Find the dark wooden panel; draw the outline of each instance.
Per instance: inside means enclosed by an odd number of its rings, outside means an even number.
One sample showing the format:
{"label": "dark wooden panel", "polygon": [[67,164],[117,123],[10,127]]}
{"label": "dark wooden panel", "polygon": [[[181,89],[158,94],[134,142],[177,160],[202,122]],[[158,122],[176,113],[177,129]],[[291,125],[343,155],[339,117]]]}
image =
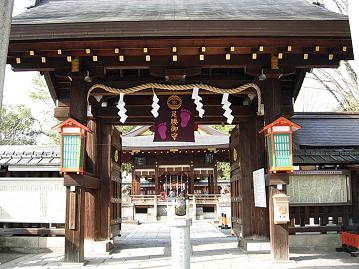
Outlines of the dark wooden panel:
{"label": "dark wooden panel", "polygon": [[69,174],[65,174],[64,177],[64,186],[81,186],[90,189],[98,189],[99,187],[100,181],[99,179],[92,176],[86,174],[82,175],[80,175],[71,173]]}
{"label": "dark wooden panel", "polygon": [[111,141],[112,125],[108,124],[99,121],[97,122],[98,160],[98,176],[101,181],[100,189],[99,194],[99,201],[102,201],[98,205],[98,209],[100,213],[99,239],[104,240],[110,240],[110,195],[111,173]]}
{"label": "dark wooden panel", "polygon": [[65,253],[64,260],[65,262],[76,263],[84,261],[84,225],[85,195],[85,190],[81,187],[77,187],[75,192],[70,192],[70,187],[66,187],[66,218],[65,237]]}

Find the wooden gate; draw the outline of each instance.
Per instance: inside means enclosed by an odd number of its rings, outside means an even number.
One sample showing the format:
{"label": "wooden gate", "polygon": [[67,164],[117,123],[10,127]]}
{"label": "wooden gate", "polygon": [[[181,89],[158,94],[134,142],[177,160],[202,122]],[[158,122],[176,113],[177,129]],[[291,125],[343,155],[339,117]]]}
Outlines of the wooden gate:
{"label": "wooden gate", "polygon": [[241,209],[242,207],[242,202],[240,180],[240,166],[239,143],[239,130],[237,125],[232,131],[230,137],[230,152],[231,174],[231,212],[232,228],[237,236],[241,236],[243,228],[242,215]]}
{"label": "wooden gate", "polygon": [[121,191],[121,157],[122,143],[120,133],[114,128],[111,137],[111,172],[110,197],[111,195],[110,204],[110,237],[112,238],[116,236],[120,235],[121,227],[121,198],[122,200]]}
{"label": "wooden gate", "polygon": [[232,226],[236,235],[241,238],[264,237],[268,237],[269,233],[268,224],[269,224],[268,215],[268,208],[263,208],[255,207],[254,201],[253,184],[253,171],[264,167],[264,156],[265,156],[263,136],[259,132],[263,126],[263,119],[258,117],[253,117],[252,119],[237,126],[232,130],[230,138],[231,185]]}

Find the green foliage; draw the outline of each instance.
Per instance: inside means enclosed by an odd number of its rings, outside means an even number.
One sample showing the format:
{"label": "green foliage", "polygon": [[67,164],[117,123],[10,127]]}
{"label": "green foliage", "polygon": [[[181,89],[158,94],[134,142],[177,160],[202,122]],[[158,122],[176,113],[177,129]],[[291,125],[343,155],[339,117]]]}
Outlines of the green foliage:
{"label": "green foliage", "polygon": [[138,126],[116,126],[117,130],[123,134],[123,135],[131,131],[137,127]]}
{"label": "green foliage", "polygon": [[127,175],[131,173],[132,173],[132,164],[130,163],[122,163],[121,167],[121,171],[124,172],[126,172]]}
{"label": "green foliage", "polygon": [[231,130],[236,126],[234,125],[212,125],[211,127],[225,134],[229,134]]}
{"label": "green foliage", "polygon": [[230,163],[228,162],[217,162],[218,178],[219,179],[225,180],[229,180],[230,178],[230,174],[231,170]]}
{"label": "green foliage", "polygon": [[34,124],[36,120],[32,117],[30,108],[24,105],[17,105],[15,106],[3,106],[1,113],[0,124],[0,145],[31,145],[35,144],[37,135],[40,133],[34,130]]}

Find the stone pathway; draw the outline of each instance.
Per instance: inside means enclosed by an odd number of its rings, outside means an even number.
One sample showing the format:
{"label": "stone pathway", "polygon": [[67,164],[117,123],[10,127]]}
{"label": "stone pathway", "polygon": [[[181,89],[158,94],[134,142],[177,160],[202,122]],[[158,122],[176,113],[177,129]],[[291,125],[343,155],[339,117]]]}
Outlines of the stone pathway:
{"label": "stone pathway", "polygon": [[[359,258],[353,257],[346,253],[304,252],[291,253],[291,261],[284,263],[276,263],[272,262],[269,254],[245,254],[237,248],[237,241],[235,237],[231,236],[229,230],[220,230],[215,226],[205,221],[201,221],[194,223],[191,229],[191,239],[193,247],[193,254],[191,258],[191,269],[205,269],[216,268],[221,269],[236,268],[240,269],[244,268],[255,269],[279,268],[326,269],[326,268],[359,269]],[[116,251],[110,255],[102,255],[86,257],[87,262],[84,268],[111,268],[130,269],[135,268],[158,269],[170,269],[170,229],[167,223],[150,223],[139,225],[124,225],[123,230],[123,235],[120,239],[116,241],[117,247]],[[44,268],[82,268],[75,265],[62,265],[63,253],[55,253],[25,255],[17,259],[1,265],[0,268],[27,268],[31,269]]]}

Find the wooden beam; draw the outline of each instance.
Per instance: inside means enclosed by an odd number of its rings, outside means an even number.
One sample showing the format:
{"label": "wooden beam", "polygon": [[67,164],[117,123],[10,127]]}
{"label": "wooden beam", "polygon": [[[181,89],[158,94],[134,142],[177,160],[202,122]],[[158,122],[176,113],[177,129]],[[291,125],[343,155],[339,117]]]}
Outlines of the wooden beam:
{"label": "wooden beam", "polygon": [[71,173],[69,174],[65,174],[64,177],[64,186],[75,186],[82,187],[90,189],[98,189],[100,184],[100,180],[97,178],[89,175],[83,174],[85,175],[80,175]]}
{"label": "wooden beam", "polygon": [[70,116],[70,107],[66,106],[68,107],[58,107],[54,108],[54,116],[57,120],[62,121],[63,121],[69,118]]}
{"label": "wooden beam", "polygon": [[[269,59],[271,54],[258,54],[256,60],[253,60],[251,54],[237,55],[233,55],[230,61],[226,61],[224,55],[206,55],[205,61],[200,61],[199,57],[189,56],[179,56],[177,62],[173,63],[171,55],[167,56],[152,56],[150,62],[146,62],[144,56],[128,56],[124,62],[118,61],[117,57],[113,56],[99,57],[98,61],[94,62],[86,56],[82,60],[84,68],[108,68],[110,67],[119,69],[136,68],[162,67],[171,66],[178,68],[194,67],[211,68],[243,68],[253,64],[265,67],[271,66]],[[314,54],[310,54],[308,61],[303,59],[303,53],[299,54],[291,54],[285,55],[283,59],[279,61],[279,66],[284,65],[295,66],[298,68],[313,68],[338,67],[340,60],[348,60],[352,59],[352,55],[335,55],[333,60],[328,60],[328,55]],[[64,69],[71,70],[71,64],[67,62],[65,57],[61,58],[48,58],[46,63],[41,63],[41,57],[29,58],[23,58],[20,64],[16,64],[15,57],[8,60],[8,64],[11,64],[14,71],[53,71],[57,69]]]}
{"label": "wooden beam", "polygon": [[44,72],[44,78],[48,87],[50,94],[55,105],[58,98],[55,86],[55,78],[53,74],[53,73],[48,72]]}
{"label": "wooden beam", "polygon": [[[127,118],[126,122],[122,124],[119,117],[116,118],[105,118],[107,119],[102,118],[101,121],[106,124],[118,125],[129,126],[152,125],[154,124],[154,120],[153,117],[141,118],[130,118],[132,117]],[[196,116],[194,119],[195,122],[199,124],[214,125],[219,125],[226,124],[226,120],[227,119],[222,116],[218,116],[199,118],[201,117]],[[236,124],[243,123],[254,117],[254,115],[250,115],[252,116],[244,117],[235,117],[232,124]]]}
{"label": "wooden beam", "polygon": [[88,88],[87,88],[85,83],[82,78],[76,77],[74,77],[71,84],[70,97],[70,116],[75,119],[79,121],[81,123],[86,125],[87,123],[87,94]]}
{"label": "wooden beam", "polygon": [[[145,107],[140,108],[136,107],[126,107],[127,111],[127,115],[132,118],[148,118],[153,120],[153,116],[150,111],[152,109],[150,105],[147,108]],[[92,113],[95,117],[100,118],[118,118],[118,109],[115,107],[102,107],[95,109],[93,109]],[[252,107],[246,106],[237,106],[233,105],[231,107],[233,115],[238,118],[246,118],[255,115],[256,111]],[[203,107],[206,111],[204,117],[210,118],[215,117],[221,117],[224,112],[221,106],[216,107],[214,106],[208,106],[204,105]],[[218,100],[219,106],[220,104],[220,100]]]}

